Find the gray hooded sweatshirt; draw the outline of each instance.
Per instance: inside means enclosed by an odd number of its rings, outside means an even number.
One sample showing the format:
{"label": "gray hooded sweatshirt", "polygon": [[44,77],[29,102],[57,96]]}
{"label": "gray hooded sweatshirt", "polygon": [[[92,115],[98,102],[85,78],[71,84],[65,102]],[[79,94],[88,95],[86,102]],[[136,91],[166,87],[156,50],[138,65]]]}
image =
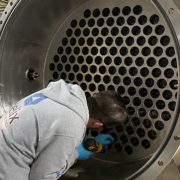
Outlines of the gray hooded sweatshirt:
{"label": "gray hooded sweatshirt", "polygon": [[81,142],[84,136],[89,115],[85,94],[79,86],[65,83],[62,79],[58,81],[49,83],[48,87],[29,96],[23,99],[13,106],[8,113],[4,115],[0,122],[0,180],[55,180],[62,176],[70,167],[74,162],[77,157],[76,149]]}

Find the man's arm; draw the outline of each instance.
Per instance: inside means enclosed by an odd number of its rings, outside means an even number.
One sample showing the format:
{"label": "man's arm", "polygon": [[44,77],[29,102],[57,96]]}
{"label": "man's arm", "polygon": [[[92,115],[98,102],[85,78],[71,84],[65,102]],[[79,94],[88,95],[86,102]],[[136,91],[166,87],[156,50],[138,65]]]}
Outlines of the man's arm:
{"label": "man's arm", "polygon": [[[30,175],[29,179],[32,180],[42,180],[46,179],[51,180],[55,180],[62,176],[72,165],[77,157],[76,148],[78,142],[75,138],[62,136],[52,136],[52,137],[40,141],[38,145],[37,152],[37,157],[33,163],[31,167]],[[49,143],[47,145],[47,142],[51,142]]]}

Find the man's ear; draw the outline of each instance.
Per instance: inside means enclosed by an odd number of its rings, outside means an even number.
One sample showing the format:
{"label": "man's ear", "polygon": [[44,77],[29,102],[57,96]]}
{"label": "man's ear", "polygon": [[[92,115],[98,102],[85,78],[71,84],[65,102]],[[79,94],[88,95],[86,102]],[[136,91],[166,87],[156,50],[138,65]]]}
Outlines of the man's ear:
{"label": "man's ear", "polygon": [[99,120],[92,118],[90,118],[88,123],[87,128],[92,129],[98,129],[103,127],[103,123]]}
{"label": "man's ear", "polygon": [[97,122],[94,122],[93,126],[94,124],[94,128],[102,128],[103,127],[103,123],[99,121],[95,121]]}

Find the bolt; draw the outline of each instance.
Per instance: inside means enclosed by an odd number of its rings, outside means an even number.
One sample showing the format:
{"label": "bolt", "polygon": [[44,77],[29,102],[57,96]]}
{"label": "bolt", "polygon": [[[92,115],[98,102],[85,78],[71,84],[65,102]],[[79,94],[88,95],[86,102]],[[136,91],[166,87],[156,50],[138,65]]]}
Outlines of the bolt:
{"label": "bolt", "polygon": [[168,12],[169,14],[173,14],[175,10],[173,9],[175,8],[169,8]]}
{"label": "bolt", "polygon": [[26,79],[31,80],[36,80],[39,76],[39,74],[32,69],[27,69],[25,73],[25,75]]}
{"label": "bolt", "polygon": [[158,165],[161,166],[163,166],[164,162],[163,164],[163,161],[158,161]]}
{"label": "bolt", "polygon": [[175,141],[179,141],[180,140],[180,136],[176,135],[175,134],[174,139]]}

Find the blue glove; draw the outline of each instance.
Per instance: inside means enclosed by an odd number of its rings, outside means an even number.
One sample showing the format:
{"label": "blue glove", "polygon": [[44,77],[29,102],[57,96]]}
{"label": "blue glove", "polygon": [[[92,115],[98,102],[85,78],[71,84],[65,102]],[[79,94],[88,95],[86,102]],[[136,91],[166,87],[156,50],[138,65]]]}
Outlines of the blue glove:
{"label": "blue glove", "polygon": [[113,143],[115,140],[111,135],[107,134],[100,134],[95,137],[96,141],[100,143],[101,144],[106,147],[108,145],[114,144]]}
{"label": "blue glove", "polygon": [[80,144],[77,149],[78,155],[78,160],[86,160],[93,156],[94,154],[94,153],[90,151],[85,149],[83,145],[84,144]]}

